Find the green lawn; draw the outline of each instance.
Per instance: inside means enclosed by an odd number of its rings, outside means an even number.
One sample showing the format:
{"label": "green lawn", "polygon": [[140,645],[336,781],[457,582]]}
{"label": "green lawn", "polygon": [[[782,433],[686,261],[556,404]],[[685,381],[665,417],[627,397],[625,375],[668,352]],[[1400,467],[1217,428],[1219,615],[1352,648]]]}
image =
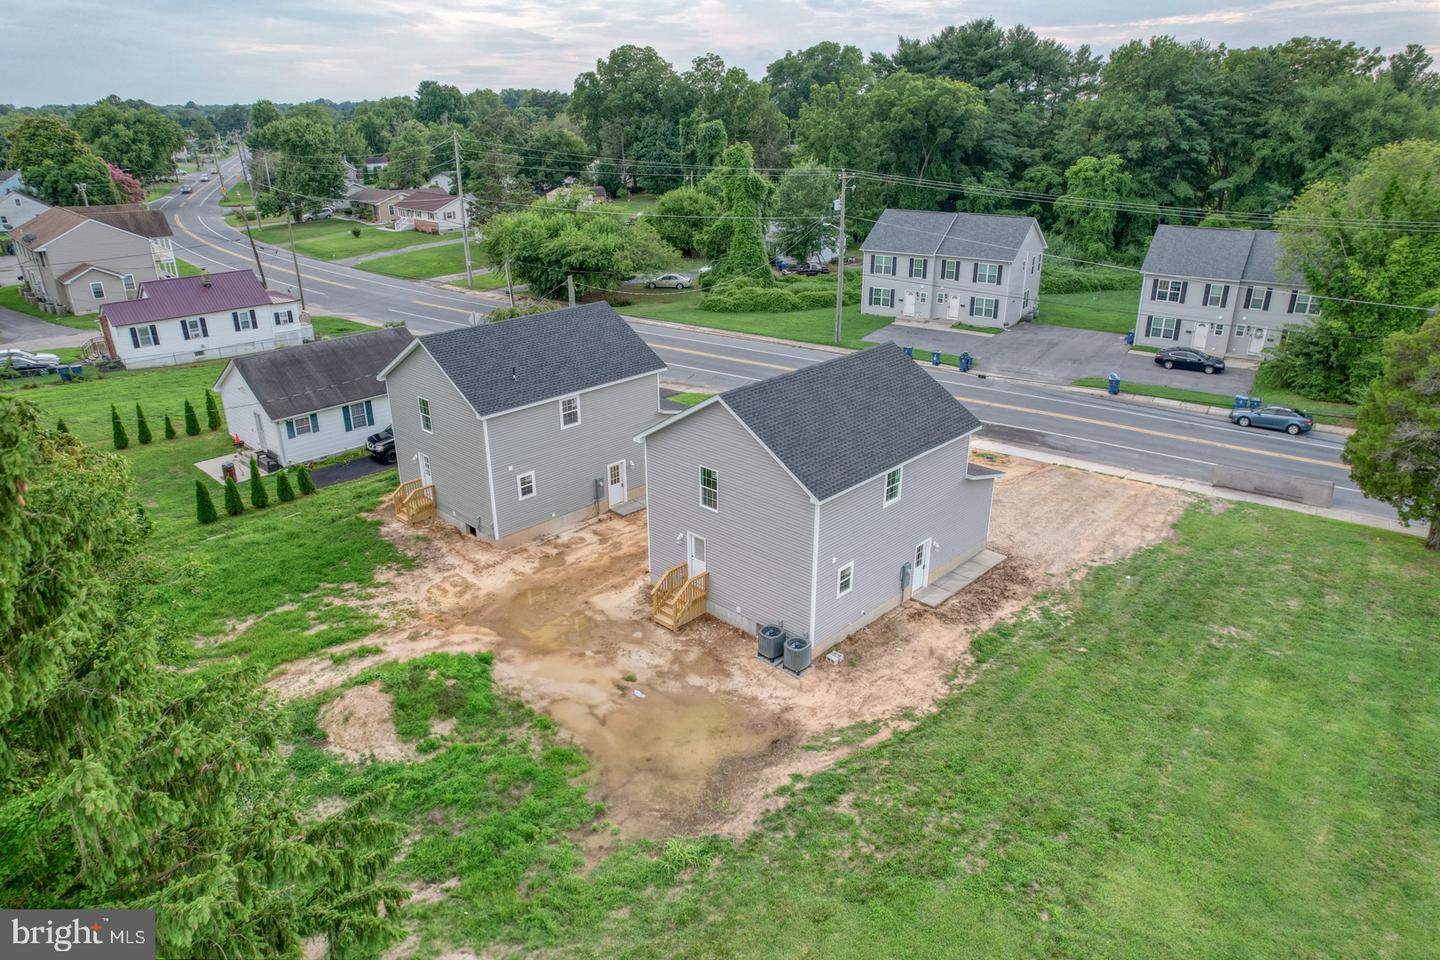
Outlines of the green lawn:
{"label": "green lawn", "polygon": [[[739,332],[759,334],[802,342],[833,345],[835,313],[832,307],[783,312],[723,313],[701,310],[695,305],[700,297],[692,293],[682,299],[657,303],[642,295],[637,295],[634,303],[618,308],[622,314]],[[860,314],[860,305],[848,305],[843,310],[842,345],[858,349],[874,345],[863,340],[864,336],[891,323],[893,318]]]}
{"label": "green lawn", "polygon": [[71,314],[58,315],[45,312],[22,297],[18,285],[0,286],[0,306],[5,308],[41,319],[54,324],[94,333],[98,336],[99,332],[96,322],[96,314],[75,315]]}
{"label": "green lawn", "polygon": [[317,336],[321,338],[330,338],[371,331],[378,329],[378,327],[341,317],[324,315],[311,315],[312,326]]}
{"label": "green lawn", "polygon": [[[1287,390],[1265,385],[1262,367],[1253,392],[1265,402],[1302,409],[1318,422],[1354,428],[1358,406],[1339,402],[1313,401]],[[1186,402],[1229,408],[1233,406],[1234,395],[1122,381],[1121,393],[1166,398]],[[1088,377],[1073,381],[1074,386],[1101,389],[1107,389],[1107,380],[1101,377]]]}
{"label": "green lawn", "polygon": [[221,207],[237,207],[243,204],[252,209],[254,205],[254,198],[249,184],[242,180],[229,186],[224,197],[218,202]]}
{"label": "green lawn", "polygon": [[201,268],[182,259],[176,258],[177,272],[179,276],[194,276],[201,274]]}
{"label": "green lawn", "polygon": [[[419,233],[415,231],[389,231],[347,220],[333,219],[293,224],[296,251],[306,255],[322,259],[337,259],[435,242],[451,237]],[[259,242],[288,247],[290,234],[282,223],[254,230],[254,239]],[[362,232],[358,238],[353,236],[351,230],[358,226]]]}
{"label": "green lawn", "polygon": [[997,335],[1003,332],[1000,328],[979,326],[962,322],[952,323],[950,328],[963,331],[982,334]]}
{"label": "green lawn", "polygon": [[1046,295],[1041,298],[1036,323],[1064,326],[1095,331],[1123,334],[1134,330],[1139,304],[1139,287],[1129,290],[1111,290],[1070,294]]}
{"label": "green lawn", "polygon": [[149,184],[145,189],[145,202],[148,203],[168,195],[179,188],[179,184],[173,182],[167,182],[163,181]]}
{"label": "green lawn", "polygon": [[[358,269],[388,276],[411,279],[425,279],[464,273],[465,268],[464,247],[463,242],[434,245],[365,261],[357,265]],[[503,270],[476,276],[476,289],[493,289],[504,285]],[[484,267],[478,243],[472,240],[471,247],[472,270],[478,271]]]}
{"label": "green lawn", "polygon": [[682,392],[674,394],[667,398],[672,403],[687,407],[695,406],[712,396],[713,394],[705,392],[691,392]]}

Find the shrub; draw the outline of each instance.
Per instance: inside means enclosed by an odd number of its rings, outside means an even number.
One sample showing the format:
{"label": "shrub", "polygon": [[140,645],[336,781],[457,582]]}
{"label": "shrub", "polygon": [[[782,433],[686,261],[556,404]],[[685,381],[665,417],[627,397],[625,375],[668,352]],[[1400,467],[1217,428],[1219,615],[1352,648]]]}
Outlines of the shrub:
{"label": "shrub", "polygon": [[558,309],[557,305],[545,301],[533,300],[521,300],[513,307],[504,307],[493,310],[486,317],[487,322],[497,322],[527,315],[547,312]]}
{"label": "shrub", "polygon": [[196,512],[198,523],[207,524],[215,522],[219,517],[205,481],[198,479],[195,482]]}
{"label": "shrub", "polygon": [[164,435],[166,440],[171,440],[176,438],[177,434],[171,418],[167,413],[164,418]]}
{"label": "shrub", "polygon": [[296,498],[296,494],[290,482],[287,470],[280,470],[277,475],[277,497],[280,502],[293,502]]}
{"label": "shrub", "polygon": [[59,433],[65,434],[69,433],[68,427],[62,417],[57,422],[56,431]]}
{"label": "shrub", "polygon": [[351,228],[350,232],[352,236],[357,239],[362,235],[362,228],[359,226],[355,226]]}
{"label": "shrub", "polygon": [[147,445],[153,440],[149,425],[141,406],[138,402],[135,407],[137,420],[137,438],[140,445]]}
{"label": "shrub", "polygon": [[235,516],[244,512],[245,507],[238,487],[233,477],[227,476],[225,483],[225,508],[228,515]]}
{"label": "shrub", "polygon": [[129,444],[129,439],[116,408],[112,403],[111,409],[112,425],[112,439],[115,449],[120,450],[127,448]]}
{"label": "shrub", "polygon": [[777,287],[761,287],[730,283],[717,285],[700,303],[701,309],[720,313],[781,312],[801,309],[801,302],[791,290]]}
{"label": "shrub", "polygon": [[[1041,273],[1040,294],[1066,294],[1107,290],[1125,290],[1138,286],[1140,279],[1136,272],[1107,268],[1082,268],[1046,262]],[[847,285],[851,282],[847,274]]]}
{"label": "shrub", "polygon": [[197,436],[201,432],[197,415],[195,410],[190,401],[186,400],[184,406],[185,431],[188,436]]}
{"label": "shrub", "polygon": [[250,478],[249,480],[251,505],[257,509],[263,509],[269,505],[269,497],[255,458],[251,457],[249,461]]}
{"label": "shrub", "polygon": [[222,424],[220,412],[213,392],[206,391],[205,398],[208,426],[211,431],[219,430]]}
{"label": "shrub", "polygon": [[308,471],[302,464],[294,468],[299,492],[302,495],[308,495],[313,494],[316,490]]}

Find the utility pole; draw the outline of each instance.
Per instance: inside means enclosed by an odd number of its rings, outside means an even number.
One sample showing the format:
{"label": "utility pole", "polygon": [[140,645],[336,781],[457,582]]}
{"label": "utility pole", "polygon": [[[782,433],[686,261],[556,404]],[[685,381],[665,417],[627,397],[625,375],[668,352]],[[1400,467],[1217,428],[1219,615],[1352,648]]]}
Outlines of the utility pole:
{"label": "utility pole", "polygon": [[846,197],[849,174],[843,167],[839,172],[840,184],[840,194],[838,203],[839,219],[839,230],[837,264],[838,269],[835,320],[834,342],[840,345],[842,337],[842,321],[844,297],[846,235]]}
{"label": "utility pole", "polygon": [[452,130],[452,143],[454,154],[455,174],[457,194],[461,203],[461,215],[467,285],[467,289],[473,289],[473,276],[468,221],[468,206],[466,202],[461,174],[458,131]]}
{"label": "utility pole", "polygon": [[567,274],[567,279],[568,305],[572,307],[576,306],[576,294],[573,274]]}
{"label": "utility pole", "polygon": [[305,296],[303,286],[303,280],[295,249],[293,237],[293,218],[288,216],[286,217],[287,226],[287,231],[294,270],[297,281],[302,310],[306,309]]}
{"label": "utility pole", "polygon": [[87,183],[81,182],[76,184],[76,185],[82,197],[83,204],[88,207],[89,206],[87,188]]}
{"label": "utility pole", "polygon": [[251,188],[252,197],[254,193],[254,186],[251,180],[249,168],[246,161],[244,145],[242,141],[238,148],[238,155],[242,169],[242,176],[246,184]]}
{"label": "utility pole", "polygon": [[510,261],[507,257],[504,262],[504,267],[507,293],[508,293],[510,305],[512,309],[515,307],[515,299],[513,287],[511,279]]}
{"label": "utility pole", "polygon": [[[256,244],[250,226],[250,219],[247,210],[243,202],[239,205],[245,231],[250,244],[258,273],[263,287],[268,287]],[[303,295],[302,297],[302,309],[303,307]]]}

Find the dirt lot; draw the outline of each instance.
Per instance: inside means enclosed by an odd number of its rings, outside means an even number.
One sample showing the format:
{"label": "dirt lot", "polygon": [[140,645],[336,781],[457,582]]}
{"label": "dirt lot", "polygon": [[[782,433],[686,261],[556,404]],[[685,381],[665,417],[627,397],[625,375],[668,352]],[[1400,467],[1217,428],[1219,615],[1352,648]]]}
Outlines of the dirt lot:
{"label": "dirt lot", "polygon": [[[284,696],[307,695],[332,687],[379,661],[414,658],[434,651],[494,650],[496,681],[551,717],[593,759],[596,795],[625,836],[661,836],[690,832],[744,833],[775,802],[770,793],[794,774],[823,768],[857,745],[889,735],[905,710],[925,710],[952,687],[969,680],[969,637],[1019,608],[1029,596],[1081,573],[1087,564],[1106,562],[1165,537],[1188,497],[1176,491],[998,455],[985,461],[1007,472],[997,485],[990,546],[1008,555],[1007,560],[936,611],[908,603],[841,644],[844,664],[822,662],[800,681],[755,661],[753,638],[707,617],[675,635],[648,621],[645,518],[608,515],[565,534],[503,551],[436,523],[416,530],[387,522],[384,532],[420,558],[415,570],[395,575],[381,593],[394,626],[364,640],[383,652],[336,665],[327,655],[283,667],[270,682]],[[368,687],[348,692],[321,717],[337,749],[349,756],[397,751],[384,694]]]}

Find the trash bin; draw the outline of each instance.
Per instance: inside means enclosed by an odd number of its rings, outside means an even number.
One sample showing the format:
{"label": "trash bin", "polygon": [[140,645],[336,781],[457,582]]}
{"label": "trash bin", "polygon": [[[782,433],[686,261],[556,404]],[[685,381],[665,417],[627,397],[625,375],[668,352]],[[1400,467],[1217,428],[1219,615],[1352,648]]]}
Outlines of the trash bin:
{"label": "trash bin", "polygon": [[939,351],[932,351],[932,365],[939,366],[941,362],[941,355]]}
{"label": "trash bin", "polygon": [[1107,389],[1109,394],[1113,396],[1120,392],[1120,379],[1117,373],[1111,372],[1108,377],[1108,382]]}
{"label": "trash bin", "polygon": [[913,347],[907,346],[903,348],[905,354],[907,358],[913,358]]}
{"label": "trash bin", "polygon": [[74,379],[83,376],[84,367],[80,364],[58,366],[56,371],[60,378],[64,382],[70,382]]}
{"label": "trash bin", "polygon": [[963,372],[967,372],[972,368],[973,359],[968,352],[963,352],[959,357],[958,363],[959,369]]}
{"label": "trash bin", "polygon": [[1259,397],[1251,396],[1249,399],[1249,406],[1252,411],[1257,410],[1262,406],[1262,401]]}
{"label": "trash bin", "polygon": [[1127,332],[1125,335],[1125,339],[1127,346],[1133,346],[1134,344],[1135,334],[1133,330]]}
{"label": "trash bin", "polygon": [[1240,394],[1234,395],[1234,409],[1239,410],[1245,409],[1249,405],[1249,400],[1248,396]]}

